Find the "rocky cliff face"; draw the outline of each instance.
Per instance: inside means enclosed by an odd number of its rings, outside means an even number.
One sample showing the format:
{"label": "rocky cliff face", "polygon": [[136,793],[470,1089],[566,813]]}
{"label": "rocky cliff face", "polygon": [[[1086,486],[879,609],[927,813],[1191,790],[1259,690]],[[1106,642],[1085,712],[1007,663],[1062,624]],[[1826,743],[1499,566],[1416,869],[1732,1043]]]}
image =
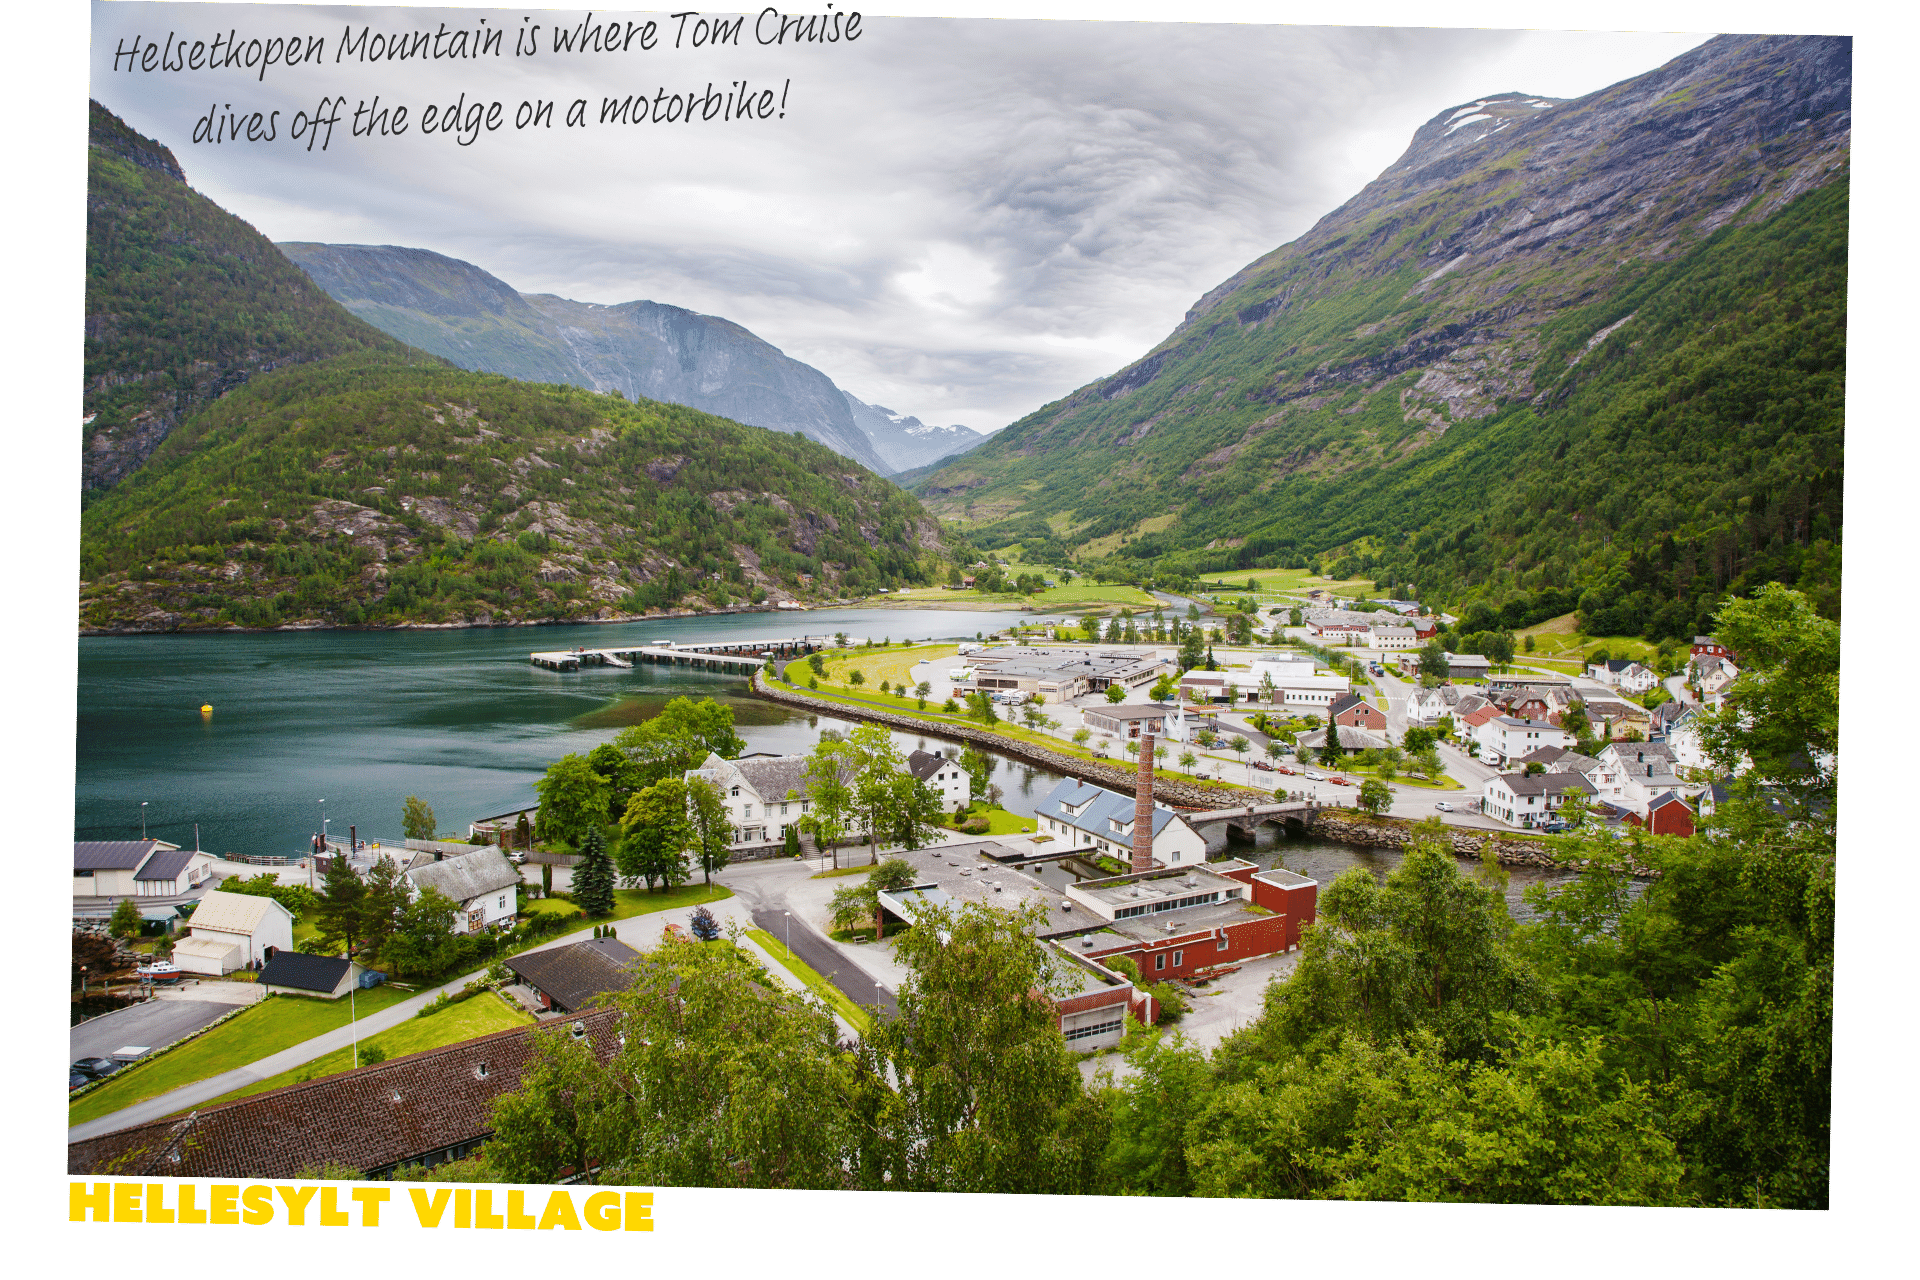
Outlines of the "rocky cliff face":
{"label": "rocky cliff face", "polygon": [[[1513,405],[1563,395],[1567,362],[1540,363],[1553,322],[1616,295],[1724,228],[1760,225],[1803,194],[1846,176],[1850,138],[1851,41],[1839,37],[1720,37],[1652,72],[1570,102],[1505,93],[1449,107],[1424,124],[1396,164],[1299,239],[1259,259],[1202,296],[1179,327],[1140,361],[1032,414],[918,486],[940,514],[957,517],[973,504],[1000,513],[1074,511],[1086,537],[1123,531],[1199,497],[1215,479],[1233,473],[1235,495],[1294,477],[1323,478],[1370,466],[1397,467],[1457,426]],[[1322,409],[1354,425],[1322,429]]]}
{"label": "rocky cliff face", "polygon": [[830,379],[730,321],[650,301],[605,306],[546,295],[523,295],[475,265],[424,250],[385,246],[328,245],[297,242],[279,246],[327,293],[369,324],[465,368],[685,405],[751,425],[805,435],[883,475],[900,468],[888,466],[852,418],[842,394]]}
{"label": "rocky cliff face", "polygon": [[986,435],[960,424],[937,426],[925,424],[915,417],[897,414],[882,406],[866,404],[850,394],[843,392],[855,423],[866,435],[890,472],[895,474],[923,467],[968,452],[987,439]]}

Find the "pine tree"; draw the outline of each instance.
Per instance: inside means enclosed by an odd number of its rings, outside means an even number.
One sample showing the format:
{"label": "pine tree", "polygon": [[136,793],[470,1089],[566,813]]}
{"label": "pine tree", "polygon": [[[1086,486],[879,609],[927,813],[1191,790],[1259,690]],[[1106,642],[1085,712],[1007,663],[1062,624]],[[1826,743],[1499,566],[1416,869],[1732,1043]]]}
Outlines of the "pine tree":
{"label": "pine tree", "polygon": [[587,916],[605,916],[614,909],[614,867],[606,848],[604,835],[597,825],[589,828],[581,843],[582,861],[573,872],[573,899]]}

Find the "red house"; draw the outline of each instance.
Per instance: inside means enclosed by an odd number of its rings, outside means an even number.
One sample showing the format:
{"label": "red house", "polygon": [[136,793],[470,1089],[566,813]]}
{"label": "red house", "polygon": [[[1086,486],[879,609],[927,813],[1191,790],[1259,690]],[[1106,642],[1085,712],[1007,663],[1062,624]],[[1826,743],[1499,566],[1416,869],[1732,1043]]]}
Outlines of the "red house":
{"label": "red house", "polygon": [[1329,707],[1329,716],[1334,723],[1345,726],[1380,731],[1387,729],[1386,714],[1379,708],[1374,706],[1358,695],[1349,693],[1335,700]]}
{"label": "red house", "polygon": [[1647,815],[1643,818],[1638,813],[1629,813],[1625,820],[1645,828],[1650,834],[1689,837],[1695,833],[1693,810],[1674,792],[1668,790],[1649,802]]}

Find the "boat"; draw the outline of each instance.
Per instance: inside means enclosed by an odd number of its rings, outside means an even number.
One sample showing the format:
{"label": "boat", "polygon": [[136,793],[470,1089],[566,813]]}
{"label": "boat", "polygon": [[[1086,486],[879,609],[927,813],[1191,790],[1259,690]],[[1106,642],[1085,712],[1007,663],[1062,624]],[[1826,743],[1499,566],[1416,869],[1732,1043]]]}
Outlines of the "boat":
{"label": "boat", "polygon": [[170,961],[161,960],[139,966],[136,970],[136,976],[144,980],[155,982],[173,982],[184,976],[184,972]]}

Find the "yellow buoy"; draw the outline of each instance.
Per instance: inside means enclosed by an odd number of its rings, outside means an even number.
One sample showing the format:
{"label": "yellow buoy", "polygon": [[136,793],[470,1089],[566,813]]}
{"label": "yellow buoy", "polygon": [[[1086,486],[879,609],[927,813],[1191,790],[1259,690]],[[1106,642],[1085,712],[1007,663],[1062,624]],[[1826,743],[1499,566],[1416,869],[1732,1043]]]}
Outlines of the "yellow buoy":
{"label": "yellow buoy", "polygon": [[200,711],[203,716],[210,716],[213,709],[211,704],[204,704],[200,707]]}

